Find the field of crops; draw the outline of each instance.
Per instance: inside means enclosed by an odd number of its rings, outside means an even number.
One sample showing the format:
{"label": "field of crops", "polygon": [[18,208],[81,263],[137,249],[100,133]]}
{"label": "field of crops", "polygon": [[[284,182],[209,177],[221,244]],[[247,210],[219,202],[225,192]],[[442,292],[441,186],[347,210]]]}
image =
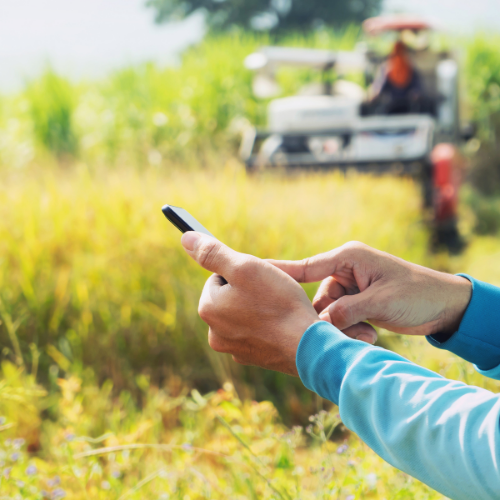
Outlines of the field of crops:
{"label": "field of crops", "polygon": [[[461,230],[470,243],[463,255],[430,254],[421,212],[419,188],[412,180],[330,173],[288,175],[280,171],[249,177],[234,155],[238,121],[246,117],[262,124],[266,105],[250,96],[250,75],[240,67],[243,57],[264,41],[248,35],[233,35],[208,41],[187,53],[178,68],[162,69],[150,66],[122,71],[101,82],[72,84],[49,71],[17,95],[0,98],[0,343],[2,363],[0,382],[0,498],[40,499],[44,498],[217,499],[437,499],[442,497],[383,462],[340,425],[335,408],[306,391],[298,379],[232,363],[230,358],[208,350],[205,326],[197,316],[197,301],[207,274],[190,261],[179,245],[180,234],[165,220],[159,208],[166,202],[186,208],[232,248],[264,258],[302,258],[356,239],[409,260],[450,272],[465,272],[500,285],[500,241],[495,234],[477,234],[479,205],[495,220],[495,197],[487,203],[469,187],[462,207]],[[468,364],[427,345],[424,339],[406,339],[381,331],[379,343],[447,376],[499,391],[499,383],[481,378]],[[487,74],[496,53],[480,38],[470,45],[468,68],[473,99],[496,103],[500,74]],[[328,47],[351,48],[359,35],[354,29],[337,36],[320,33],[308,38],[292,37],[286,43]],[[491,145],[494,117],[479,105],[482,145]],[[289,92],[312,75],[280,74],[282,87]],[[312,298],[316,285],[307,285],[306,290]]]}

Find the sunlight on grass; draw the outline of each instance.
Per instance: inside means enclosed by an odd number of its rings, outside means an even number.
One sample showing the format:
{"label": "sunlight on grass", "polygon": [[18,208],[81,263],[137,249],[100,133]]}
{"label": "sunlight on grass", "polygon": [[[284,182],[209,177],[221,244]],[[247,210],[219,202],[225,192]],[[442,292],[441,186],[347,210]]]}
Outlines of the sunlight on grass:
{"label": "sunlight on grass", "polygon": [[[235,368],[225,357],[207,350],[205,326],[197,317],[198,296],[208,273],[199,268],[186,256],[179,243],[180,233],[161,215],[161,205],[168,203],[185,207],[223,241],[236,250],[265,258],[301,258],[333,248],[355,238],[414,261],[424,262],[426,258],[426,234],[420,220],[420,201],[417,187],[409,180],[340,174],[248,177],[238,163],[229,163],[223,170],[192,175],[178,172],[166,176],[153,169],[140,174],[133,170],[90,174],[83,164],[71,172],[56,171],[5,178],[0,189],[0,259],[10,265],[0,267],[0,311],[7,327],[15,320],[15,329],[3,328],[4,343],[19,359],[22,355],[29,365],[34,353],[29,347],[33,342],[41,352],[39,363],[43,377],[54,362],[63,371],[68,363],[94,366],[100,379],[112,378],[119,388],[135,386],[134,372],[148,368],[161,379],[179,371],[189,362],[198,364],[199,369],[182,374],[186,380],[197,380],[207,389],[239,375],[240,368]],[[315,285],[308,285],[306,290],[313,295]],[[205,364],[207,354],[212,364]]]}
{"label": "sunlight on grass", "polygon": [[[190,261],[179,245],[180,234],[163,216],[159,208],[166,202],[185,207],[232,248],[264,258],[303,258],[356,239],[415,262],[456,271],[472,269],[482,278],[492,254],[500,250],[497,240],[475,240],[462,257],[428,256],[418,188],[411,180],[340,173],[286,176],[279,173],[249,177],[236,162],[216,171],[162,174],[157,169],[92,172],[82,163],[69,172],[58,169],[3,176],[0,193],[0,260],[9,264],[0,267],[3,354],[15,364],[4,363],[0,403],[3,472],[2,491],[23,493],[23,498],[39,498],[42,489],[55,498],[65,493],[72,498],[333,498],[397,498],[436,499],[441,497],[385,463],[341,427],[334,408],[313,418],[312,428],[285,428],[271,403],[252,403],[252,399],[273,399],[288,422],[299,422],[325,405],[305,390],[297,379],[235,364],[227,357],[208,350],[205,325],[197,318],[197,302],[207,273]],[[498,382],[485,380],[464,362],[428,346],[424,339],[406,339],[381,331],[381,343],[446,376],[498,390]],[[35,372],[50,390],[48,397],[28,373]],[[316,286],[308,284],[307,290],[312,296]],[[333,442],[327,437],[334,424]],[[207,395],[189,391],[194,386]],[[225,391],[210,392],[224,385]]]}
{"label": "sunlight on grass", "polygon": [[[208,274],[193,263],[180,247],[180,234],[159,211],[164,203],[183,206],[231,248],[263,258],[301,259],[356,239],[408,260],[449,272],[465,272],[500,286],[499,238],[472,234],[481,213],[483,233],[495,231],[498,202],[470,196],[471,202],[461,206],[460,226],[469,243],[463,255],[429,254],[419,185],[410,179],[334,173],[290,173],[275,171],[249,176],[234,158],[242,119],[263,127],[267,104],[251,95],[251,73],[243,68],[243,58],[259,47],[273,42],[266,36],[234,33],[207,39],[184,54],[178,67],[139,66],[118,71],[99,82],[70,83],[49,69],[17,95],[0,98],[0,330],[2,364],[0,378],[0,498],[23,499],[231,499],[392,499],[437,500],[443,497],[385,463],[340,424],[337,408],[306,390],[297,378],[236,364],[228,357],[208,349],[206,326],[196,314],[200,293]],[[500,101],[496,40],[462,41],[467,50],[467,89],[477,105],[469,112],[480,124],[480,140],[491,140]],[[380,330],[379,343],[445,376],[499,392],[500,382],[480,377],[466,361],[433,348],[423,338],[405,338]],[[350,50],[359,39],[359,29],[351,27],[343,31],[288,36],[283,45]],[[318,75],[282,69],[276,76],[286,96]],[[304,286],[311,298],[317,285]]]}
{"label": "sunlight on grass", "polygon": [[[2,494],[20,494],[26,499],[49,498],[84,498],[180,499],[214,498],[297,499],[409,498],[430,500],[442,498],[405,474],[393,470],[354,437],[349,437],[335,412],[322,411],[310,418],[310,424],[305,428],[298,426],[288,429],[281,424],[271,402],[240,401],[229,383],[217,392],[202,396],[196,391],[172,396],[168,389],[149,388],[143,395],[143,408],[139,411],[124,394],[112,403],[109,396],[109,386],[99,389],[92,385],[82,386],[78,377],[72,376],[59,382],[62,390],[56,420],[44,422],[41,433],[43,453],[38,457],[26,452],[35,445],[23,438],[5,439],[6,432],[0,433],[0,454],[5,467],[1,480]],[[5,428],[10,420],[3,418]],[[336,433],[336,441],[328,439]]]}

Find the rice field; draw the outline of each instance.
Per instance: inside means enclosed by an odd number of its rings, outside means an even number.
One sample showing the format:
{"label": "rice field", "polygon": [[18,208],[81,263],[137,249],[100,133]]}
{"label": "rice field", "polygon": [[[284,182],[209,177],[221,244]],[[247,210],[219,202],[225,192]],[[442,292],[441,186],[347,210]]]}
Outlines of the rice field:
{"label": "rice field", "polygon": [[[0,97],[0,499],[236,499],[441,499],[440,495],[383,462],[340,423],[337,408],[307,391],[297,379],[250,367],[236,366],[229,357],[210,351],[206,341],[206,327],[197,316],[197,303],[207,274],[182,252],[179,233],[159,211],[165,202],[186,208],[223,241],[237,250],[264,258],[299,259],[356,239],[406,259],[449,272],[464,272],[500,285],[500,241],[493,230],[477,235],[478,213],[471,201],[461,206],[461,230],[470,244],[462,255],[430,254],[418,187],[413,180],[334,173],[290,174],[279,171],[250,176],[235,157],[238,121],[245,118],[263,124],[266,103],[256,101],[250,94],[250,77],[240,65],[244,56],[268,40],[250,35],[232,35],[208,40],[184,54],[178,68],[139,67],[120,71],[101,82],[69,82],[49,70],[18,95]],[[448,377],[497,391],[500,383],[479,377],[467,363],[429,346],[424,339],[407,339],[381,330],[380,344]],[[495,97],[496,74],[485,74],[494,55],[486,41],[473,46],[467,71],[476,72],[471,95],[487,103]],[[359,32],[353,27],[340,34],[317,33],[308,37],[289,37],[287,44],[350,49],[357,41]],[[312,75],[282,72],[279,76],[284,92],[291,92]],[[487,144],[493,118],[481,111],[481,141]],[[466,188],[465,200],[477,200],[479,195]],[[312,298],[315,284],[304,287]]]}

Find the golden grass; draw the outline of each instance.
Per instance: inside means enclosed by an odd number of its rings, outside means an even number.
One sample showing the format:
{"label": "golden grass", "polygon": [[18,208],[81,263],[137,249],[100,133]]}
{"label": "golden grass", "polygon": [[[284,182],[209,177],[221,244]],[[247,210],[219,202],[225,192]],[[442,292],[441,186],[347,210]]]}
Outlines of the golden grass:
{"label": "golden grass", "polygon": [[[438,499],[439,495],[382,462],[355,437],[336,433],[335,443],[321,436],[321,425],[334,425],[336,411],[315,417],[315,437],[302,430],[288,430],[278,419],[272,403],[251,403],[252,399],[273,399],[287,422],[304,421],[304,415],[318,411],[324,404],[302,388],[299,380],[253,368],[236,366],[228,357],[211,352],[206,345],[206,327],[197,316],[197,301],[207,273],[196,266],[180,248],[180,234],[159,211],[164,202],[185,207],[230,247],[265,258],[303,258],[356,239],[412,261],[455,272],[467,271],[495,283],[500,283],[495,261],[500,245],[494,238],[475,238],[462,256],[428,255],[418,187],[412,180],[338,173],[285,175],[279,172],[249,177],[238,163],[230,162],[216,170],[192,172],[127,169],[92,171],[83,163],[70,170],[57,168],[2,174],[0,193],[0,328],[4,361],[0,395],[0,451],[3,470],[2,493],[38,500],[42,488],[54,496],[64,491],[69,498],[173,498],[181,500],[204,498],[352,498],[381,499],[385,498]],[[408,339],[381,332],[383,344],[446,376],[498,391],[500,383],[480,378],[467,363],[427,345],[425,339]],[[225,391],[203,397],[196,391],[187,396],[192,386],[204,393],[230,382]],[[35,383],[35,375],[48,390],[48,394]],[[337,449],[348,438],[349,449]],[[305,287],[311,296],[316,285]]]}
{"label": "golden grass", "polygon": [[[205,327],[197,318],[196,312],[199,293],[208,274],[188,259],[179,243],[180,233],[161,215],[161,205],[168,203],[185,207],[223,241],[237,250],[266,258],[300,258],[333,248],[349,240],[359,239],[376,247],[415,261],[425,262],[426,235],[420,217],[418,190],[410,180],[337,174],[284,176],[279,174],[249,178],[238,164],[229,164],[215,172],[162,174],[152,168],[142,174],[132,170],[92,173],[82,164],[70,172],[57,170],[4,177],[0,191],[0,260],[6,264],[0,267],[0,313],[7,328],[3,329],[4,343],[20,361],[20,354],[31,363],[33,343],[39,351],[42,374],[54,361],[64,371],[64,358],[81,366],[92,365],[101,379],[112,378],[119,387],[129,387],[137,371],[147,370],[154,376],[163,378],[185,366],[188,360],[205,365]],[[223,357],[210,353],[212,368],[203,366],[185,378],[207,377],[219,383],[231,377],[231,368]]]}

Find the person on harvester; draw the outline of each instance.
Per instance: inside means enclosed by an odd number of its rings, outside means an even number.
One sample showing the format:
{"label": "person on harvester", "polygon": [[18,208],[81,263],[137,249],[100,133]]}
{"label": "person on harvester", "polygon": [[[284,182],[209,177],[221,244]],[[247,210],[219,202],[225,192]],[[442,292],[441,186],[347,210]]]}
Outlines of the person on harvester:
{"label": "person on harvester", "polygon": [[400,114],[420,111],[422,96],[422,89],[421,80],[418,72],[413,66],[410,59],[407,47],[402,41],[397,41],[391,54],[388,59],[379,76],[375,81],[372,88],[373,97],[372,102],[379,111],[388,114]]}

